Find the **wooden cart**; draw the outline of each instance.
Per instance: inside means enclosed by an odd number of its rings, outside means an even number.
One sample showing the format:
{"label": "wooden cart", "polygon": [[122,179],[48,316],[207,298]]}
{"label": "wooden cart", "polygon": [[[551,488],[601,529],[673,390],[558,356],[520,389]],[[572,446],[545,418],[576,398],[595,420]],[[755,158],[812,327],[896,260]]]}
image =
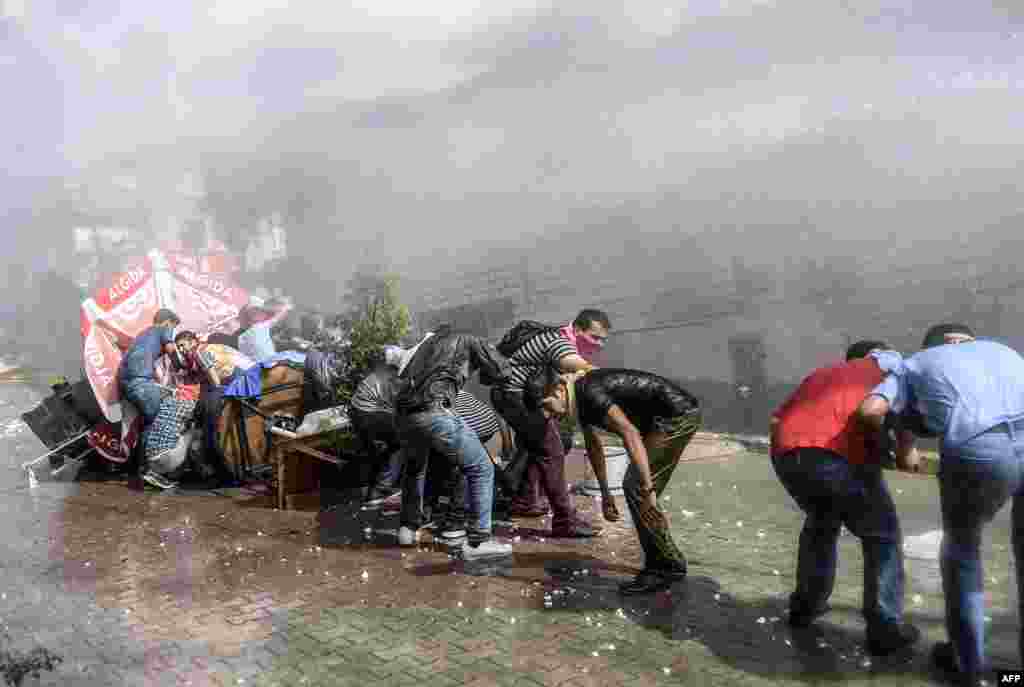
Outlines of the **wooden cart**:
{"label": "wooden cart", "polygon": [[285,510],[293,509],[314,502],[318,504],[319,500],[321,473],[325,463],[340,466],[347,462],[324,450],[334,448],[338,431],[344,430],[332,430],[312,435],[300,436],[282,429],[272,428],[271,431],[275,438],[270,447],[269,454],[270,462],[274,469],[276,488],[275,500],[278,508]]}

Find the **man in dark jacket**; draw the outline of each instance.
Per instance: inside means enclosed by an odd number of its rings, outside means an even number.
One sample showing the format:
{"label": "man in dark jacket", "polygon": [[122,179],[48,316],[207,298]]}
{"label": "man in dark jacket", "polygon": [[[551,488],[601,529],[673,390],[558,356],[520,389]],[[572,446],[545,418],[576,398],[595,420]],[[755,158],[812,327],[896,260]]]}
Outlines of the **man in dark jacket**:
{"label": "man in dark jacket", "polygon": [[[382,352],[374,362],[372,372],[360,383],[351,399],[349,415],[354,429],[369,453],[373,466],[373,477],[362,507],[367,509],[379,507],[382,503],[400,492],[397,485],[401,473],[402,461],[399,438],[395,430],[394,397],[394,379],[396,367],[389,365]],[[386,446],[385,451],[382,455],[377,447],[378,441]]]}
{"label": "man in dark jacket", "polygon": [[508,361],[491,346],[478,337],[454,334],[445,328],[421,344],[402,372],[396,384],[396,426],[406,454],[405,477],[399,543],[406,546],[413,545],[422,523],[422,511],[416,481],[433,450],[443,455],[454,469],[461,469],[467,481],[467,540],[461,549],[462,557],[468,560],[509,555],[512,546],[491,541],[494,469],[486,451],[476,434],[455,412],[456,396],[471,375],[480,370],[493,380],[504,380],[510,373]]}

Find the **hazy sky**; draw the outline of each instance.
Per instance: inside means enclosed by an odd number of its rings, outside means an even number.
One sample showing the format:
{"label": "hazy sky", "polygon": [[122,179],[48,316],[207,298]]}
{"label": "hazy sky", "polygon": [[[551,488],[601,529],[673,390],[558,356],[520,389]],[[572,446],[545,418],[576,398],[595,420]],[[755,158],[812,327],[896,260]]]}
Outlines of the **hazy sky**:
{"label": "hazy sky", "polygon": [[[530,194],[577,206],[620,194],[665,194],[737,204],[775,199],[825,207],[865,199],[881,208],[965,194],[966,217],[1003,212],[975,194],[1018,190],[1017,168],[1023,153],[1024,13],[1016,4],[935,0],[695,0],[691,2],[495,2],[215,0],[157,3],[108,0],[0,0],[0,82],[7,86],[0,138],[8,178],[61,175],[142,146],[187,141],[191,150],[231,150],[266,160],[279,151],[306,150],[323,157],[322,171],[337,190],[340,220],[354,235],[370,235],[384,222],[400,231],[426,216],[437,220],[429,238],[412,230],[400,249],[422,256],[435,247],[516,230],[541,231],[550,206],[530,210]],[[505,198],[464,209],[458,203],[485,192]],[[944,210],[913,221],[928,224],[947,215]],[[20,195],[9,191],[0,204],[14,205]],[[740,220],[762,221],[754,209]],[[713,222],[713,209],[694,220]]]}

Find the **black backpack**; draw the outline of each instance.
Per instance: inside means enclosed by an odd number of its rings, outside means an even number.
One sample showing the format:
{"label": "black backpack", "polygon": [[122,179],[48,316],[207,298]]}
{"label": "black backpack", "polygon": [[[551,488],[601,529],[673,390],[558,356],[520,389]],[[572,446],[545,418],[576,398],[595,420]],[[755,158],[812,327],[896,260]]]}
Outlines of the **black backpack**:
{"label": "black backpack", "polygon": [[539,335],[550,332],[558,332],[561,328],[531,320],[522,320],[515,325],[505,335],[497,345],[496,350],[507,358],[509,358],[524,345]]}

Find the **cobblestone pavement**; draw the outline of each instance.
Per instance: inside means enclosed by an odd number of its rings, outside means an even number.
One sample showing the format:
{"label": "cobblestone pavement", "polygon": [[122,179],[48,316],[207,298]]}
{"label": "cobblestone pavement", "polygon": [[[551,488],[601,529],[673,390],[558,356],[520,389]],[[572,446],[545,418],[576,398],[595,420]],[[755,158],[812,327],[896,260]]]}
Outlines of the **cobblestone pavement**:
{"label": "cobblestone pavement", "polygon": [[[861,561],[856,539],[844,537],[834,610],[814,629],[797,633],[785,626],[785,598],[792,584],[795,543],[801,519],[775,479],[765,456],[751,453],[681,465],[665,498],[676,538],[690,559],[690,580],[650,598],[620,598],[615,585],[638,570],[639,551],[628,523],[611,524],[599,541],[584,543],[549,539],[544,519],[499,527],[499,537],[517,543],[513,563],[500,569],[469,570],[426,543],[408,551],[395,546],[395,519],[370,517],[344,504],[321,513],[274,511],[260,496],[144,493],[121,481],[43,484],[32,490],[14,467],[40,450],[34,438],[21,435],[9,406],[2,407],[7,455],[2,467],[0,618],[23,649],[40,644],[65,658],[58,671],[41,676],[44,685],[398,685],[543,685],[584,686],[820,684],[930,685],[924,659],[931,642],[943,638],[938,580],[934,562],[909,561],[908,609],[927,636],[911,662],[888,664],[865,659],[859,613]],[[1003,513],[986,545],[993,654],[998,664],[1015,666],[1016,600],[1009,587],[1008,522]],[[909,535],[937,528],[934,479],[894,475],[890,480]],[[594,501],[575,497],[581,509],[594,518]]]}

